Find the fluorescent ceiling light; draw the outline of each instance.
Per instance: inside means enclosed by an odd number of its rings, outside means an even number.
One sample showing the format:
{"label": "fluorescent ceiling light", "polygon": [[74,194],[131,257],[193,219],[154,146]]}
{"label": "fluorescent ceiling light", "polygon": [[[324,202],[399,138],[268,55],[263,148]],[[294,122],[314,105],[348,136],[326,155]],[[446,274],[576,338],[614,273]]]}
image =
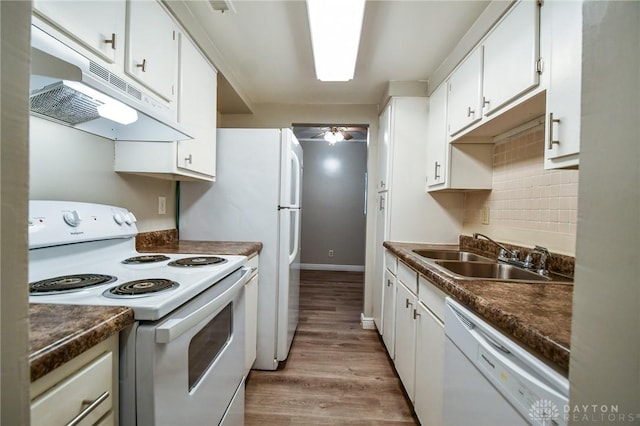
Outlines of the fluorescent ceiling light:
{"label": "fluorescent ceiling light", "polygon": [[365,0],[306,0],[309,20],[313,53],[317,78],[322,81],[347,81],[353,79],[364,13]]}

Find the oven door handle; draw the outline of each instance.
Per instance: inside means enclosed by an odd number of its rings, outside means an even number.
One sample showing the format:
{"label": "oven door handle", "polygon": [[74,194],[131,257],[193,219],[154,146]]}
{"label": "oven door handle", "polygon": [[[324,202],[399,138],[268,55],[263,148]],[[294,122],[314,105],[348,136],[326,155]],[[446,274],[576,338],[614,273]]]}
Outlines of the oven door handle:
{"label": "oven door handle", "polygon": [[227,305],[235,297],[238,292],[242,290],[245,284],[251,268],[242,268],[242,274],[236,282],[219,296],[196,310],[184,318],[174,319],[169,319],[160,326],[157,327],[155,333],[155,342],[164,344],[169,343],[177,338],[187,331],[191,329],[208,316]]}

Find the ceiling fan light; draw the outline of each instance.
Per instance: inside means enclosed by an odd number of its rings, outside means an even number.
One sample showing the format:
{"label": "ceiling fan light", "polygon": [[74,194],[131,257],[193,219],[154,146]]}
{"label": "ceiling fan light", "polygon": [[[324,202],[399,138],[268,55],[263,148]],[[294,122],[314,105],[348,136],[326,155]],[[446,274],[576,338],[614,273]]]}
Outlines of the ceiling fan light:
{"label": "ceiling fan light", "polygon": [[322,81],[348,81],[352,79],[354,74],[364,13],[365,0],[306,0],[308,13],[315,67],[317,78]]}
{"label": "ceiling fan light", "polygon": [[324,139],[332,145],[345,139],[343,135],[340,131],[339,131],[330,130],[326,131],[324,135]]}

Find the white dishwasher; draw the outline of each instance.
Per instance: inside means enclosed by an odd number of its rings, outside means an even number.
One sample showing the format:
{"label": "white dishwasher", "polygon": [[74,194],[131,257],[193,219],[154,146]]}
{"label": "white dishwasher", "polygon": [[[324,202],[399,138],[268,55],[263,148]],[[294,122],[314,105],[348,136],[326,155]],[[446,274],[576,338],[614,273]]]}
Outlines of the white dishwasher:
{"label": "white dishwasher", "polygon": [[446,301],[445,326],[444,424],[451,426],[468,426],[485,425],[489,426],[542,425],[567,425],[564,409],[568,403],[569,383],[567,379],[496,330],[460,304],[448,297]]}

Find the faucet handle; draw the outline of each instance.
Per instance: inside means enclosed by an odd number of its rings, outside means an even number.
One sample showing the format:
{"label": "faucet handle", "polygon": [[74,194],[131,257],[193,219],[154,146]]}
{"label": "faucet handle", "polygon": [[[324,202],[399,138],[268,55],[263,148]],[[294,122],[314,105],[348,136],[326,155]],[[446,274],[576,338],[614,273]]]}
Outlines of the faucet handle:
{"label": "faucet handle", "polygon": [[516,260],[520,259],[519,258],[519,254],[520,254],[519,250],[511,250],[511,259]]}

